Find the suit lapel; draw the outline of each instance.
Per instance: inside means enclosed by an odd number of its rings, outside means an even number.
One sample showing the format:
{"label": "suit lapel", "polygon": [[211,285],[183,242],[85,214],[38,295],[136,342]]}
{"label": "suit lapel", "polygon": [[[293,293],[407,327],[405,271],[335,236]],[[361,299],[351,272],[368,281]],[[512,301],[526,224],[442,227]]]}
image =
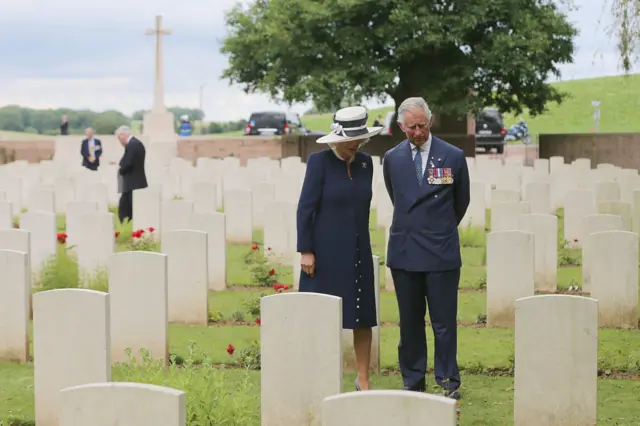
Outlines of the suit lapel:
{"label": "suit lapel", "polygon": [[418,183],[418,179],[415,170],[413,158],[412,153],[412,148],[410,143],[407,139],[401,143],[400,149],[401,161],[401,173],[404,175],[403,180],[409,183],[407,189],[409,189],[415,193],[419,191],[420,187]]}

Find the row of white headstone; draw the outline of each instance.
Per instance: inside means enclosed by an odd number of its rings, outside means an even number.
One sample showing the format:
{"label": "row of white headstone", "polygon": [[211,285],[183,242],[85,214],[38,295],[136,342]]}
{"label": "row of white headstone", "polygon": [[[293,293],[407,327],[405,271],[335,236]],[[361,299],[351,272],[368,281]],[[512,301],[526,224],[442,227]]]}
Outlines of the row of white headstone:
{"label": "row of white headstone", "polygon": [[[455,400],[406,392],[381,391],[342,395],[343,355],[343,338],[341,298],[311,293],[286,293],[261,298],[261,390],[262,424],[276,426],[374,424],[378,425],[415,424],[440,426],[456,424]],[[148,424],[174,426],[185,425],[185,395],[179,391],[129,384],[111,384],[111,366],[116,354],[124,348],[114,342],[142,309],[118,295],[120,288],[111,293],[72,289],[46,291],[33,296],[36,425],[43,426],[111,425],[118,420],[122,424]],[[515,425],[529,425],[534,421],[551,426],[571,424],[596,424],[598,321],[598,303],[595,299],[564,295],[546,295],[518,299],[515,304]],[[139,348],[151,343],[145,336],[148,329],[137,327],[126,347]],[[161,255],[138,253],[136,260],[154,256],[159,262],[166,261]],[[135,295],[127,288],[128,300],[141,300]],[[156,320],[146,309],[145,321]],[[112,423],[99,423],[104,414]],[[136,396],[144,395],[145,404],[140,404]],[[155,355],[167,349],[154,347]],[[114,306],[123,305],[115,316]]]}

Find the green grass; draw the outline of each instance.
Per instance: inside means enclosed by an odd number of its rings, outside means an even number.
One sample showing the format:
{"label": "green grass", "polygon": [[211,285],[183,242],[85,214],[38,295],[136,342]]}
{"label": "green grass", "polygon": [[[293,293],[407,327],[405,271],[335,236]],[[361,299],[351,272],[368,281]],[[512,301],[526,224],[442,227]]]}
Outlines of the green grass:
{"label": "green grass", "polygon": [[[260,337],[260,328],[255,322],[257,317],[251,308],[257,306],[262,295],[275,293],[271,288],[260,287],[252,282],[244,261],[250,245],[229,245],[227,254],[229,290],[209,294],[210,323],[209,327],[169,324],[169,351],[180,366],[174,365],[167,370],[147,362],[132,366],[117,365],[113,371],[113,380],[158,384],[185,390],[188,395],[188,411],[193,424],[258,425],[260,409],[260,372],[243,369],[251,350]],[[460,424],[464,426],[497,426],[513,424],[513,376],[514,329],[488,329],[483,322],[486,314],[485,232],[466,228],[461,231],[463,263],[458,313],[459,327],[458,361],[462,372],[463,388]],[[599,337],[598,425],[630,426],[640,424],[640,406],[636,403],[640,390],[640,332],[615,329],[600,329]],[[18,425],[33,425],[33,364],[0,363],[0,424]],[[372,378],[373,387],[377,389],[398,389],[402,386],[397,364],[397,343],[399,339],[398,312],[394,293],[382,291],[380,299],[381,331],[381,374]],[[48,286],[71,286],[77,278],[73,271],[74,264],[61,245],[56,268]],[[560,265],[558,272],[559,288],[581,283],[580,266]],[[122,251],[131,249],[131,226],[119,227],[117,250]],[[372,251],[379,255],[384,253],[384,236],[382,231],[371,228]],[[292,284],[291,267],[276,267],[281,283]],[[561,259],[580,258],[580,252],[563,250],[558,254]],[[354,373],[345,371],[344,391],[351,391]],[[58,231],[65,229],[64,216],[58,218]],[[230,357],[225,350],[230,343],[237,351]],[[254,239],[259,245],[262,241],[262,232],[254,232]],[[433,337],[428,331],[428,347],[432,355]],[[431,390],[436,391],[434,380],[428,377]],[[210,423],[196,423],[203,418],[210,418]],[[563,212],[559,209],[558,216],[561,225]],[[377,222],[373,211],[371,223]],[[429,369],[434,365],[430,355]]]}

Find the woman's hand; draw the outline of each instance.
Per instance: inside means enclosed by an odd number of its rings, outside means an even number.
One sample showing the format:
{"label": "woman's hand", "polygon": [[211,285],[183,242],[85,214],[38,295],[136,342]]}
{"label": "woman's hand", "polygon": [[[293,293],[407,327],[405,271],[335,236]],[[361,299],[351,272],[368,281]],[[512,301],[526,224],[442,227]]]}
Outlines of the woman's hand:
{"label": "woman's hand", "polygon": [[312,253],[301,253],[301,269],[307,274],[312,277],[314,276],[315,272],[315,255]]}

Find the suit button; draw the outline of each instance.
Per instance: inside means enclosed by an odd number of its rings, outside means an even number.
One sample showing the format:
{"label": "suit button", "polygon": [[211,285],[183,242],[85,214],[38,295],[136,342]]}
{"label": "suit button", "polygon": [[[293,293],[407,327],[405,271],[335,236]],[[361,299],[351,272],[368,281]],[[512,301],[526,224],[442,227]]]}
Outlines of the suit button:
{"label": "suit button", "polygon": [[435,193],[434,198],[438,198],[438,195],[436,194]]}
{"label": "suit button", "polygon": [[360,308],[358,304],[357,307],[358,310]]}
{"label": "suit button", "polygon": [[361,300],[359,299],[361,298],[357,298],[357,301]]}
{"label": "suit button", "polygon": [[361,289],[358,289],[358,292],[361,292]]}

